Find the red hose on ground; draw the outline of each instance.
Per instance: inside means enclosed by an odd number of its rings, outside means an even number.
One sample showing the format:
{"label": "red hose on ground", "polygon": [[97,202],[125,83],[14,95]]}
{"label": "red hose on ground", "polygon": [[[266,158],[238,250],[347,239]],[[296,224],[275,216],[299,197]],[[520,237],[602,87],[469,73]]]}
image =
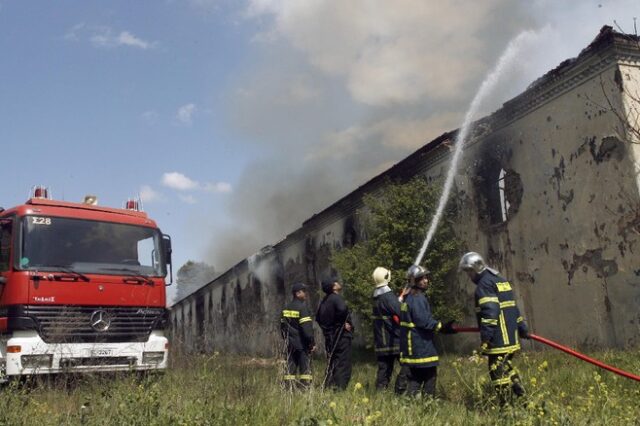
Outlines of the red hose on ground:
{"label": "red hose on ground", "polygon": [[[534,340],[566,353],[598,367],[609,371],[624,377],[640,382],[640,376],[627,372],[611,366],[566,347],[543,337],[530,333],[529,337]],[[469,327],[453,327],[458,332],[478,332],[479,328]]]}

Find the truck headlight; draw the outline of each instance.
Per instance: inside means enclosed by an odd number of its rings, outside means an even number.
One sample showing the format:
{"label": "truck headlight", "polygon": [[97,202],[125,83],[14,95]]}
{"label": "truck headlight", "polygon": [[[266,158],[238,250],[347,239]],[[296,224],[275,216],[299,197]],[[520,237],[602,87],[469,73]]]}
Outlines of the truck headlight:
{"label": "truck headlight", "polygon": [[21,364],[23,368],[51,368],[52,364],[53,354],[38,354],[36,355],[21,355]]}
{"label": "truck headlight", "polygon": [[164,360],[165,352],[161,351],[154,351],[152,352],[143,352],[142,363],[145,364],[158,364],[160,363]]}

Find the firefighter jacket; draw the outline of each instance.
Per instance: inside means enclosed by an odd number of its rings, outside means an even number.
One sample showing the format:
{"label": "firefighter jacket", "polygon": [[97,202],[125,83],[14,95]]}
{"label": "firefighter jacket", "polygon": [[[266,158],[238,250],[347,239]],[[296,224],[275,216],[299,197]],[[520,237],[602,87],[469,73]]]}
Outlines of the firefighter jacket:
{"label": "firefighter jacket", "polygon": [[295,298],[285,306],[282,312],[281,319],[281,332],[283,337],[287,342],[289,347],[297,350],[306,351],[315,345],[312,320],[310,312],[304,301]]}
{"label": "firefighter jacket", "polygon": [[348,308],[343,298],[339,295],[335,293],[331,293],[324,297],[319,306],[316,316],[316,320],[320,326],[326,339],[331,342],[340,337],[352,337],[352,333],[343,328],[346,322],[352,325]]}
{"label": "firefighter jacket", "polygon": [[480,329],[481,340],[486,348],[484,353],[489,355],[511,353],[520,349],[519,336],[529,332],[516,304],[513,291],[510,283],[502,277],[493,273],[487,269],[478,275],[476,282],[475,300],[478,325]]}
{"label": "firefighter jacket", "polygon": [[437,366],[439,360],[437,351],[433,341],[435,333],[442,327],[441,323],[433,318],[429,304],[427,299],[423,292],[406,295],[405,302],[401,304],[401,313],[400,318],[401,322],[400,345],[400,362],[407,365],[412,368],[419,367],[433,367]]}
{"label": "firefighter jacket", "polygon": [[397,297],[389,287],[385,286],[374,293],[372,314],[373,324],[374,342],[376,355],[397,355],[400,351],[399,343],[400,331],[398,320],[400,316],[400,303]]}

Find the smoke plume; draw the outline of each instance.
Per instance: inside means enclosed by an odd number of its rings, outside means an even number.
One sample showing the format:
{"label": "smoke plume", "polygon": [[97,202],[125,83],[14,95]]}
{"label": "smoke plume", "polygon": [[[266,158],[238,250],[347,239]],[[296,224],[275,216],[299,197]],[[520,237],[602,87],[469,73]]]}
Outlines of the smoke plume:
{"label": "smoke plume", "polygon": [[525,29],[546,29],[518,71],[504,80],[482,115],[499,108],[500,104],[524,90],[528,84],[566,58],[574,56],[594,38],[602,25],[625,22],[628,31],[633,31],[633,22],[628,16],[638,16],[640,7],[633,1],[600,1],[568,2],[541,0],[529,2],[494,0],[480,2],[420,0],[377,1],[365,0],[340,1],[318,0],[250,0],[244,5],[243,18],[258,28],[250,44],[258,63],[237,76],[225,100],[229,112],[226,118],[238,138],[262,153],[244,172],[225,208],[231,220],[215,229],[207,259],[220,272],[267,245],[275,243],[300,226],[303,221],[440,134],[459,127],[465,110],[488,70],[514,35]]}

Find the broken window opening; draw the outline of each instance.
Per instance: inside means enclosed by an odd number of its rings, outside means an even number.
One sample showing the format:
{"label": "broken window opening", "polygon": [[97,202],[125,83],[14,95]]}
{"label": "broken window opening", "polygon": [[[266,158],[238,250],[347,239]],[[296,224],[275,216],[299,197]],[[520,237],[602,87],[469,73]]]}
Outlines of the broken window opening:
{"label": "broken window opening", "polygon": [[498,182],[499,197],[500,201],[501,216],[502,222],[506,222],[509,217],[508,216],[510,205],[508,200],[505,186],[506,182],[506,174],[507,174],[505,170],[501,168],[499,173]]}

